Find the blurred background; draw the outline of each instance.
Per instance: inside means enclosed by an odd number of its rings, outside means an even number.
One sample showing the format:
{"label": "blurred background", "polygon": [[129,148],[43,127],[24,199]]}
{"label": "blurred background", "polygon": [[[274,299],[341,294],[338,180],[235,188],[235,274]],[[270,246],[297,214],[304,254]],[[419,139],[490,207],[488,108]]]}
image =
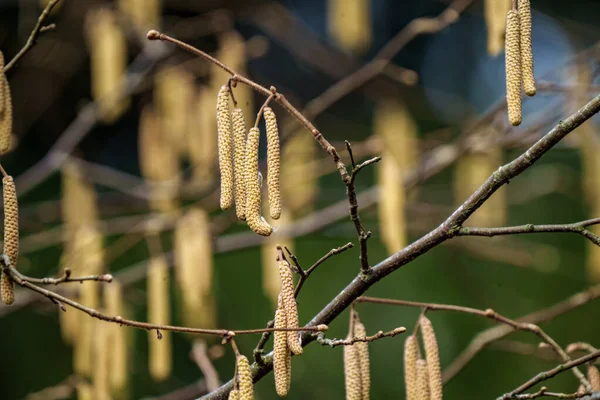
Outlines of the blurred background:
{"label": "blurred background", "polygon": [[[380,155],[384,160],[362,172],[357,181],[361,217],[373,235],[369,242],[369,258],[373,265],[437,226],[501,164],[514,158],[555,124],[598,94],[600,3],[590,0],[563,2],[537,0],[533,2],[533,47],[538,94],[523,101],[524,124],[511,128],[506,117],[503,39],[505,14],[510,2],[461,1],[326,0],[245,1],[197,0],[61,0],[47,20],[57,27],[41,34],[35,47],[8,74],[14,112],[13,149],[2,158],[2,165],[15,179],[19,193],[21,249],[18,269],[29,276],[60,276],[66,266],[76,275],[112,273],[113,284],[89,282],[51,287],[85,305],[138,320],[190,326],[235,329],[261,328],[272,318],[279,285],[274,259],[276,243],[288,245],[306,268],[333,248],[357,239],[347,213],[344,185],[327,154],[284,110],[274,105],[281,133],[283,213],[273,237],[263,240],[236,219],[234,211],[219,211],[215,108],[216,92],[227,80],[227,74],[171,45],[144,39],[148,28],[158,29],[216,56],[230,67],[267,87],[273,85],[309,117],[349,163],[342,141],[351,140],[357,161]],[[98,322],[72,309],[63,314],[49,299],[18,288],[14,306],[0,306],[0,386],[3,399],[193,399],[234,375],[234,356],[229,346],[222,347],[216,338],[164,333],[161,341],[155,333]],[[494,309],[515,318],[555,303],[600,281],[600,252],[579,235],[542,234],[533,236],[451,239],[375,285],[367,295]],[[495,226],[534,223],[567,223],[600,216],[599,140],[594,119],[578,129],[530,169],[499,191],[467,221],[467,226]],[[553,356],[536,350],[538,340],[531,334],[519,333],[485,348],[444,387],[446,399],[495,398],[558,362]],[[342,349],[311,345],[301,357],[293,357],[291,399],[344,399]],[[357,247],[329,260],[310,277],[298,299],[300,322],[305,324],[359,272]],[[402,356],[403,336],[370,343],[372,399],[404,398]],[[23,47],[47,0],[4,0],[0,2],[0,48],[8,61]],[[430,313],[440,343],[442,368],[449,366],[478,332],[493,325],[489,321],[464,314]],[[576,341],[595,342],[600,324],[593,301],[542,326],[563,346]],[[356,307],[369,334],[402,326],[412,330],[420,310],[361,303]],[[250,125],[265,98],[239,85],[233,92]],[[575,392],[579,383],[567,372],[546,384],[552,391]],[[255,385],[258,399],[276,399],[271,375]],[[348,312],[332,323],[326,337],[346,337]],[[259,336],[237,337],[240,350],[250,357]],[[435,18],[436,32],[417,35],[421,17]],[[342,87],[332,85],[369,64]]]}

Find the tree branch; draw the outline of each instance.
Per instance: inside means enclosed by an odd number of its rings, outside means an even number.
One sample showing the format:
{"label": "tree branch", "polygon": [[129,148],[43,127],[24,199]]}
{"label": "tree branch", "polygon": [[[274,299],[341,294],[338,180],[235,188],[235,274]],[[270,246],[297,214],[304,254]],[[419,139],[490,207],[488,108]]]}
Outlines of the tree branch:
{"label": "tree branch", "polygon": [[320,344],[324,346],[334,347],[351,345],[357,342],[371,342],[383,338],[389,337],[393,337],[406,332],[406,327],[399,327],[387,332],[379,331],[374,335],[370,336],[356,337],[349,339],[326,339],[324,334],[318,334],[316,340]]}

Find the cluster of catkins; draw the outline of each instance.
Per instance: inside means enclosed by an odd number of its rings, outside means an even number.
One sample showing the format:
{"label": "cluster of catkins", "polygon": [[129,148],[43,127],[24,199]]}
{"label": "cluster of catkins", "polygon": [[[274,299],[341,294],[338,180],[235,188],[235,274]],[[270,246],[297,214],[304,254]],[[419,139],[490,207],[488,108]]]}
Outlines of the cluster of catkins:
{"label": "cluster of catkins", "polygon": [[[19,246],[18,209],[18,203],[14,181],[11,176],[6,176],[2,179],[3,189],[4,215],[4,248],[3,252],[10,260],[11,266],[16,267],[18,258]],[[12,130],[12,103],[10,90],[7,78],[4,72],[4,58],[0,51],[0,154],[4,154],[9,150],[10,146]],[[3,303],[9,305],[14,302],[14,285],[10,278],[7,274],[2,274],[0,281],[0,297]]]}
{"label": "cluster of catkins", "polygon": [[405,340],[404,357],[404,367],[406,394],[406,400],[442,400],[442,376],[439,355],[439,350],[433,327],[431,321],[423,315],[419,320],[419,324],[425,350],[425,360],[421,356],[417,336],[412,334]]}
{"label": "cluster of catkins", "polygon": [[521,95],[521,87],[528,96],[534,96],[536,92],[533,68],[532,41],[532,24],[530,0],[518,0],[518,9],[514,8],[508,11],[507,16],[505,43],[506,65],[506,79],[508,114],[510,123],[514,126],[520,125],[522,118]]}
{"label": "cluster of catkins", "polygon": [[[225,85],[220,88],[217,98],[218,155],[221,180],[220,206],[224,211],[232,207],[235,198],[236,215],[239,219],[246,222],[253,231],[263,236],[268,236],[273,232],[273,228],[267,223],[261,215],[261,180],[258,169],[259,143],[260,130],[256,126],[251,128],[246,135],[246,127],[242,109],[236,107],[231,113],[229,105],[231,90],[230,85]],[[271,218],[277,219],[281,216],[280,173],[280,153],[279,136],[275,114],[271,108],[264,107],[263,112],[267,135],[267,174],[268,196]]]}

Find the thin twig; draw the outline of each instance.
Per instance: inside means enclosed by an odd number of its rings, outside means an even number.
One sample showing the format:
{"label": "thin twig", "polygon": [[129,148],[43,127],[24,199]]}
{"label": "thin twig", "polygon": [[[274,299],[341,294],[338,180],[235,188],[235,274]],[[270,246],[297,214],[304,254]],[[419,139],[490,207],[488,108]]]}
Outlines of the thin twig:
{"label": "thin twig", "polygon": [[270,94],[262,105],[257,114],[254,126],[256,128],[258,128],[259,123],[263,113],[264,113],[264,110],[274,98],[276,93],[276,88],[273,86],[271,86],[271,96]]}
{"label": "thin twig", "polygon": [[331,347],[352,345],[357,342],[371,342],[383,338],[389,337],[393,337],[402,333],[406,332],[406,327],[399,327],[387,332],[379,331],[374,335],[370,336],[354,337],[350,339],[326,339],[324,334],[319,334],[316,339],[317,342],[322,345]]}
{"label": "thin twig", "polygon": [[36,44],[39,34],[47,31],[53,28],[53,24],[48,26],[44,26],[45,21],[54,7],[61,1],[59,0],[51,0],[46,6],[40,15],[25,45],[13,58],[4,68],[4,73],[6,73],[12,69],[27,53]]}
{"label": "thin twig", "polygon": [[34,278],[26,276],[21,273],[15,269],[13,269],[13,273],[17,275],[25,282],[36,284],[53,285],[57,285],[63,283],[80,282],[89,281],[108,282],[108,283],[112,282],[113,278],[114,277],[110,274],[95,275],[75,277],[71,277],[71,271],[69,268],[65,268],[65,271],[62,277],[58,278],[52,278],[48,277],[40,278]]}
{"label": "thin twig", "polygon": [[535,399],[541,397],[550,397],[562,399],[581,399],[585,396],[591,394],[590,392],[577,392],[568,394],[562,393],[549,392],[546,386],[540,388],[538,392],[527,394],[522,394],[513,396],[512,398],[517,399]]}
{"label": "thin twig", "polygon": [[207,353],[207,345],[205,341],[200,339],[195,341],[194,342],[192,347],[191,356],[194,361],[198,366],[204,376],[206,383],[206,387],[208,392],[215,390],[219,387],[220,383],[218,374]]}

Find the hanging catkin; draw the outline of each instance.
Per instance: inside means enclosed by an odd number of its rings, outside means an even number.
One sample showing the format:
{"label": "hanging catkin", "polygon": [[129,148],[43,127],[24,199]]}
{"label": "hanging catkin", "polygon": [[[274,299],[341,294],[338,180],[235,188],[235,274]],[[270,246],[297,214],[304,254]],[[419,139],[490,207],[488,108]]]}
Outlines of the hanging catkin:
{"label": "hanging catkin", "polygon": [[[289,392],[291,380],[291,369],[288,368],[291,366],[291,356],[287,341],[287,332],[283,331],[276,331],[272,334],[274,335],[273,354],[273,364],[275,384],[277,395],[280,397],[285,397]],[[274,326],[276,328],[287,328],[287,317],[283,303],[283,299],[279,295],[278,307],[275,313]]]}
{"label": "hanging catkin", "polygon": [[0,154],[4,154],[8,152],[10,148],[11,142],[13,119],[12,100],[10,88],[8,80],[4,72],[4,58],[2,52],[0,52]]}
{"label": "hanging catkin", "polygon": [[192,134],[187,135],[189,156],[192,166],[192,178],[194,186],[200,189],[208,188],[214,181],[216,174],[214,173],[217,162],[218,145],[217,144],[217,137],[214,133],[216,129],[216,114],[214,111],[214,96],[208,86],[201,85],[198,87],[195,105],[195,111],[193,114],[194,122],[192,128]]}
{"label": "hanging catkin", "polygon": [[213,328],[216,324],[216,317],[215,302],[213,294],[213,257],[212,240],[209,217],[205,210],[193,208],[178,220],[175,229],[174,249],[175,267],[175,276],[178,288],[181,314],[184,325],[192,327]]}
{"label": "hanging catkin", "polygon": [[492,56],[497,56],[504,49],[504,40],[506,25],[506,20],[505,16],[511,7],[511,0],[485,0],[484,5],[484,11],[487,30],[487,52]]}
{"label": "hanging catkin", "polygon": [[76,387],[77,399],[80,400],[94,400],[94,395],[92,386],[86,382],[78,382]]}
{"label": "hanging catkin", "polygon": [[127,47],[126,38],[113,12],[108,9],[98,9],[88,13],[88,17],[86,22],[88,34],[90,51],[90,60],[92,91],[93,100],[99,101],[99,112],[101,120],[106,123],[111,123],[121,116],[129,106],[130,98],[120,98],[120,84],[126,72],[127,64]]}
{"label": "hanging catkin", "polygon": [[377,170],[378,174],[378,187],[380,194],[380,200],[378,205],[379,225],[382,240],[389,254],[393,254],[406,246],[406,221],[405,214],[406,194],[403,177],[400,169],[389,151],[384,150],[382,154],[382,159],[379,163]]}
{"label": "hanging catkin", "polygon": [[[294,294],[293,274],[290,268],[289,263],[285,260],[279,260],[278,266],[281,282],[281,296],[287,319],[287,328],[295,328],[299,327],[299,323],[297,306]],[[303,349],[300,343],[297,331],[287,331],[288,343],[288,347],[294,355],[302,355]]]}
{"label": "hanging catkin", "polygon": [[[358,353],[358,348],[354,345],[348,345],[343,348],[344,358],[344,366],[345,382],[346,400],[362,400],[362,386],[360,364]],[[346,339],[353,339],[352,331],[350,331]]]}
{"label": "hanging catkin", "polygon": [[316,199],[319,189],[319,162],[317,158],[317,143],[312,135],[300,132],[292,135],[284,142],[282,150],[282,160],[286,160],[281,166],[281,182],[282,202],[284,209],[289,211],[294,218],[308,214],[313,211]]}
{"label": "hanging catkin", "polygon": [[244,175],[246,184],[246,220],[250,228],[256,233],[263,236],[268,236],[272,234],[273,229],[261,216],[261,193],[259,181],[258,163],[259,151],[259,138],[260,132],[258,128],[254,127],[249,130],[246,147],[246,166]]}
{"label": "hanging catkin", "polygon": [[223,85],[220,90],[217,97],[217,115],[218,145],[219,164],[221,177],[221,188],[220,203],[221,209],[226,210],[231,207],[233,200],[233,137],[232,124],[229,104],[230,90],[228,85]]}
{"label": "hanging catkin", "polygon": [[119,0],[119,11],[129,18],[140,32],[145,32],[149,29],[160,29],[160,20],[162,4],[162,0]]}
{"label": "hanging catkin", "polygon": [[[109,355],[109,380],[110,386],[113,392],[121,393],[127,389],[128,381],[129,357],[128,328],[117,324],[111,324],[106,327],[109,331],[109,337],[110,345],[107,347]],[[127,317],[123,300],[122,286],[120,282],[114,280],[111,284],[104,287],[105,304],[106,310],[109,315],[120,316],[123,318]]]}
{"label": "hanging catkin", "polygon": [[[154,256],[148,265],[147,278],[148,323],[165,325],[169,324],[171,319],[170,310],[169,272],[167,263],[163,256]],[[149,369],[151,377],[156,381],[162,381],[168,378],[171,374],[172,367],[171,344],[171,338],[170,331],[160,331],[161,340],[155,330],[148,331],[149,353]]]}
{"label": "hanging catkin", "polygon": [[99,320],[93,320],[94,326],[94,336],[93,340],[94,361],[93,372],[92,376],[93,382],[94,399],[99,400],[110,400],[109,373],[109,351],[108,351],[113,344],[110,340],[109,333],[110,327],[107,322]]}
{"label": "hanging catkin", "polygon": [[[370,365],[368,343],[366,342],[356,342],[353,346],[357,346],[357,353],[359,361],[361,380],[361,386],[362,400],[368,400],[370,397],[370,386],[371,382],[370,377]],[[354,337],[366,337],[366,330],[363,324],[357,318],[354,325]]]}
{"label": "hanging catkin", "polygon": [[427,362],[423,359],[419,359],[416,363],[417,390],[417,400],[429,400],[431,399],[429,391],[429,375]]}
{"label": "hanging catkin", "polygon": [[243,110],[240,108],[235,108],[232,113],[232,118],[234,141],[234,186],[236,213],[238,219],[242,221],[246,220],[245,210],[246,204],[246,192],[244,175],[245,165],[246,137],[246,127]]}
{"label": "hanging catkin", "polygon": [[522,78],[521,61],[520,40],[519,13],[515,10],[511,10],[507,13],[506,36],[505,40],[506,70],[506,82],[508,113],[510,123],[514,126],[519,125],[522,120],[521,97],[521,84]]}
{"label": "hanging catkin", "polygon": [[[13,267],[17,266],[19,250],[19,231],[18,208],[18,202],[15,185],[12,176],[5,176],[2,181],[3,185],[4,221],[4,249],[3,253],[8,256]],[[14,284],[6,274],[2,274],[0,281],[0,297],[5,304],[9,305],[14,302]]]}
{"label": "hanging catkin", "polygon": [[[67,252],[72,244],[75,243],[75,239],[79,234],[80,228],[92,225],[98,220],[97,199],[96,193],[93,186],[82,174],[77,164],[73,163],[66,163],[61,170],[62,184],[62,189],[61,210],[64,223],[64,235],[63,239]],[[82,268],[80,263],[72,263],[72,265],[68,265],[74,273],[80,274]]]}
{"label": "hanging catkin", "polygon": [[588,365],[587,374],[588,380],[594,392],[599,392],[600,390],[600,372],[596,366],[592,365]]}
{"label": "hanging catkin", "polygon": [[429,392],[431,400],[441,400],[443,396],[442,393],[442,378],[438,344],[435,335],[434,329],[430,320],[424,316],[420,320],[420,327],[424,345],[426,356],[429,380]]}
{"label": "hanging catkin", "polygon": [[523,87],[525,93],[529,96],[534,96],[536,92],[534,73],[534,66],[532,48],[532,20],[530,0],[518,0],[518,11],[520,22],[520,45]]}
{"label": "hanging catkin", "polygon": [[253,380],[249,362],[246,356],[240,355],[237,358],[237,369],[239,385],[240,396],[240,400],[253,400],[254,396],[253,389]]}
{"label": "hanging catkin", "polygon": [[366,51],[371,44],[372,36],[370,5],[370,0],[328,0],[328,7],[327,11],[328,17],[328,31],[333,40],[343,49],[350,52],[359,53]]}
{"label": "hanging catkin", "polygon": [[417,381],[417,369],[418,347],[418,341],[416,335],[411,335],[405,340],[404,351],[404,371],[406,394],[406,400],[418,400]]}
{"label": "hanging catkin", "polygon": [[228,397],[228,400],[240,400],[240,394],[239,390],[235,389],[233,390],[231,390]]}
{"label": "hanging catkin", "polygon": [[[275,256],[276,252],[276,246],[279,245],[283,248],[287,247],[292,253],[294,248],[294,242],[287,230],[288,225],[292,223],[289,211],[286,207],[282,212],[280,219],[277,222],[279,229],[261,243],[262,284],[263,290],[265,294],[272,302],[276,307],[281,289],[281,282],[279,272],[278,262]],[[268,218],[266,222],[271,223]]]}
{"label": "hanging catkin", "polygon": [[264,107],[264,116],[266,128],[267,140],[267,161],[268,169],[267,174],[268,194],[271,219],[279,219],[281,212],[280,176],[280,152],[279,135],[275,113],[270,107]]}

